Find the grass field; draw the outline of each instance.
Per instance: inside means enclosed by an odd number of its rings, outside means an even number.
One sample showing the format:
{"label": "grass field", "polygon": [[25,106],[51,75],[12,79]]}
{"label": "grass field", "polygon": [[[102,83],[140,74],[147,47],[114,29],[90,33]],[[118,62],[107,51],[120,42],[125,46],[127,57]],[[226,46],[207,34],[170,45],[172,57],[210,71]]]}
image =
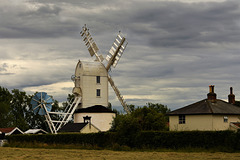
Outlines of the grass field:
{"label": "grass field", "polygon": [[155,152],[123,151],[119,151],[101,150],[92,150],[70,149],[43,149],[38,148],[34,149],[24,148],[20,148],[0,147],[0,159],[3,160],[33,160],[31,159],[38,160],[36,159],[45,160],[63,160],[68,159],[75,160],[73,159],[94,160],[153,160],[157,159],[170,160],[190,160],[194,159],[195,160],[219,159],[240,160],[240,153],[228,153],[218,152],[214,153],[206,152]]}

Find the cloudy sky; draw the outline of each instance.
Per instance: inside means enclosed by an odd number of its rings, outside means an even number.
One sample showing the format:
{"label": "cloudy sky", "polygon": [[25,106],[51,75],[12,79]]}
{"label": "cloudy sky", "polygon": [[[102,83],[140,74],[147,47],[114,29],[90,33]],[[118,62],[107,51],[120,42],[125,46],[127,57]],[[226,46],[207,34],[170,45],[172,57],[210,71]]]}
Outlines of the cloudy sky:
{"label": "cloudy sky", "polygon": [[[240,52],[240,0],[234,0],[117,0],[91,0],[85,1],[77,0],[0,0],[0,85],[11,90],[15,88],[25,91],[30,94],[43,90],[60,102],[65,101],[68,94],[72,92],[73,84],[70,78],[74,73],[76,65],[79,59],[83,61],[93,61],[88,52],[79,34],[83,25],[87,25],[102,54],[106,55],[120,29],[128,41],[128,45],[117,67],[110,73],[115,83],[128,103],[138,106],[144,105],[148,102],[165,104],[172,110],[206,98],[209,85],[214,85],[218,98],[226,100],[229,93],[229,87],[233,86],[236,99],[240,100]],[[120,104],[109,85],[110,101],[115,108],[121,109]]]}

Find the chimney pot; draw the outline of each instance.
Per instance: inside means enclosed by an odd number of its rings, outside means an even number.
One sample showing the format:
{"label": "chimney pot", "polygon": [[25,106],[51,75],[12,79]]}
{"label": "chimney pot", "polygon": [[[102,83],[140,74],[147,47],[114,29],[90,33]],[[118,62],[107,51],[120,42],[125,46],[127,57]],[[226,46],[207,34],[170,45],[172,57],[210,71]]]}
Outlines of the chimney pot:
{"label": "chimney pot", "polygon": [[216,98],[217,96],[215,92],[214,94],[214,85],[210,85],[209,88],[209,93],[207,95],[208,100],[211,100],[211,102],[216,102]]}
{"label": "chimney pot", "polygon": [[231,104],[235,104],[235,95],[233,93],[233,89],[234,88],[230,87],[230,94],[228,96],[228,102]]}
{"label": "chimney pot", "polygon": [[209,93],[214,93],[214,85],[210,85],[209,88]]}

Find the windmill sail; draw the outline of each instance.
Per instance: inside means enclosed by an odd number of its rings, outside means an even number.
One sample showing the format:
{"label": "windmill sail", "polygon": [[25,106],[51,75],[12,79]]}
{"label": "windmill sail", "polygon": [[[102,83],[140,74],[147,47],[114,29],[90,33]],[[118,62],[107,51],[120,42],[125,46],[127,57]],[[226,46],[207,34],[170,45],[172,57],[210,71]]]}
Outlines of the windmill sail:
{"label": "windmill sail", "polygon": [[108,55],[106,57],[106,61],[107,59],[108,63],[106,67],[107,70],[109,70],[112,65],[115,68],[123,53],[128,43],[121,33],[119,33],[116,38],[110,50],[109,51]]}
{"label": "windmill sail", "polygon": [[85,41],[85,45],[86,45],[91,56],[94,56],[94,54],[101,63],[103,60],[102,55],[99,56],[97,53],[99,50],[99,49],[91,36],[91,34],[90,34],[88,29],[87,29],[86,25],[82,28],[82,32],[81,30],[80,34],[83,38],[84,43]]}
{"label": "windmill sail", "polygon": [[112,87],[115,92],[115,93],[119,100],[125,111],[126,111],[129,115],[130,111],[123,97],[124,96],[121,96],[120,92],[116,86],[115,86],[114,82],[110,76],[108,74],[108,80]]}

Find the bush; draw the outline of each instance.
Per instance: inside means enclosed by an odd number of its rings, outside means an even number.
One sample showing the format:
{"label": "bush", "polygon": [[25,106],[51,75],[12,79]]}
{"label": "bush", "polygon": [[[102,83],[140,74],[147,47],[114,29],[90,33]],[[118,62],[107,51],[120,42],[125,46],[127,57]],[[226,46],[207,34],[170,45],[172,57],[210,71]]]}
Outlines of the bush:
{"label": "bush", "polygon": [[240,132],[222,131],[214,131],[216,132],[208,131],[190,131],[180,132],[158,131],[146,131],[142,132],[138,132],[129,134],[125,132],[105,132],[86,134],[57,134],[35,135],[16,135],[6,136],[10,144],[20,142],[24,144],[27,143],[38,143],[51,145],[55,144],[59,144],[81,146],[87,147],[91,146],[97,148],[105,148],[117,150],[128,150],[129,148],[144,149],[163,149],[161,148],[170,149],[182,149],[191,148],[214,149],[220,151],[234,151],[240,149]]}

